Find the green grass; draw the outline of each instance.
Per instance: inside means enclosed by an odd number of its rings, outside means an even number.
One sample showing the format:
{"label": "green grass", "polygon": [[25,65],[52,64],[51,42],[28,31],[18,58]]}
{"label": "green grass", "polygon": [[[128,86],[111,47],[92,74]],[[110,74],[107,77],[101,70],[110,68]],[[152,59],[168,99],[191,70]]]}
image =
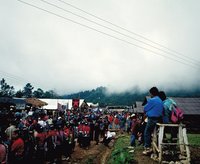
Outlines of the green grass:
{"label": "green grass", "polygon": [[120,137],[119,137],[116,142],[115,144],[109,160],[108,159],[108,164],[123,164],[121,163],[126,164],[133,163],[133,153],[129,153],[130,149],[126,148],[130,145],[130,135],[124,135]]}
{"label": "green grass", "polygon": [[187,134],[189,145],[194,146],[200,147],[200,134]]}

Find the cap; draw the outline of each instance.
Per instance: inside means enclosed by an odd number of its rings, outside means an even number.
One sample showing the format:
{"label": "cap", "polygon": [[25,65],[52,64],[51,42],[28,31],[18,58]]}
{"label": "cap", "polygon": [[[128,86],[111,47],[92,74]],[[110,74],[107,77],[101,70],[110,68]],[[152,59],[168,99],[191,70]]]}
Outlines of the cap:
{"label": "cap", "polygon": [[136,115],[134,113],[129,117],[135,117]]}

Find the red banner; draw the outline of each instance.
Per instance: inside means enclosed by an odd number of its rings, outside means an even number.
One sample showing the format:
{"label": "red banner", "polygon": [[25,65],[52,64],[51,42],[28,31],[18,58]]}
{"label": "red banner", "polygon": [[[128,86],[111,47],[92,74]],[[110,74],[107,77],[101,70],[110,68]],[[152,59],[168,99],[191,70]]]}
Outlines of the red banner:
{"label": "red banner", "polygon": [[79,107],[79,99],[73,99],[72,101],[72,105],[74,109],[80,108]]}

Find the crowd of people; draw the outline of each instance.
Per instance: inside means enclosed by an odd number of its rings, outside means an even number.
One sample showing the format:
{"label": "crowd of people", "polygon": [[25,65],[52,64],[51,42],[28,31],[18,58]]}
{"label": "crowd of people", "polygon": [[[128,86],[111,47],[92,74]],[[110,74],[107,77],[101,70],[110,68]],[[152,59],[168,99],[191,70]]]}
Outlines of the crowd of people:
{"label": "crowd of people", "polygon": [[[150,97],[144,105],[144,117],[142,120],[138,118],[134,113],[132,116],[131,131],[131,135],[130,148],[132,148],[135,146],[135,142],[136,138],[138,139],[139,143],[139,144],[143,144],[144,148],[143,155],[147,155],[151,154],[152,150],[151,146],[153,129],[154,130],[155,128],[157,123],[162,123],[166,124],[171,123],[171,116],[173,108],[177,105],[175,101],[172,99],[167,97],[164,91],[159,91],[157,87],[152,87],[149,91],[149,95]],[[171,135],[171,140],[175,138],[177,138],[177,129],[172,128],[168,129],[166,128]],[[163,137],[166,137],[165,133]]]}
{"label": "crowd of people", "polygon": [[109,131],[113,129],[121,132],[130,131],[130,126],[131,121],[130,117],[130,113],[126,112],[119,113],[117,112],[112,112],[105,114],[106,113],[87,111],[89,112],[81,112],[77,110],[73,110],[61,111],[57,112],[53,115],[49,114],[43,110],[31,110],[29,111],[25,111],[19,112],[13,111],[9,111],[9,113],[0,126],[0,162],[3,163],[19,164],[28,163],[60,163],[64,160],[70,160],[72,154],[76,146],[87,150],[90,146],[90,142],[94,141],[97,146],[100,142],[106,146],[108,146],[110,141],[115,137],[116,133]]}
{"label": "crowd of people", "polygon": [[172,99],[166,97],[165,93],[163,91],[159,91],[156,87],[149,89],[150,97],[144,106],[144,116],[140,116],[134,113],[126,112],[112,112],[106,113],[89,111],[85,112],[81,112],[78,110],[57,111],[55,115],[49,114],[43,110],[34,110],[19,112],[13,111],[9,111],[9,116],[1,118],[0,133],[0,164],[13,164],[34,163],[41,164],[45,162],[48,163],[60,163],[64,160],[70,160],[71,156],[75,149],[75,146],[85,149],[89,149],[91,141],[95,141],[96,146],[101,143],[108,147],[110,141],[115,137],[116,133],[110,132],[110,130],[114,129],[122,133],[126,132],[130,134],[130,147],[133,148],[136,144],[136,139],[138,139],[139,145],[143,144],[144,148],[143,154],[147,155],[152,152],[151,143],[151,135],[158,122],[165,123],[169,123],[172,109],[172,105],[177,105]]}

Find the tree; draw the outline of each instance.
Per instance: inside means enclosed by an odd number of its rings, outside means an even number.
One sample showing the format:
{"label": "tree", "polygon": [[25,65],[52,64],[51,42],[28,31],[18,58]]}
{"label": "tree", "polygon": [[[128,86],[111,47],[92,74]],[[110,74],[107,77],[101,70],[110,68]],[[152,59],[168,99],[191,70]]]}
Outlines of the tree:
{"label": "tree", "polygon": [[35,88],[29,83],[28,82],[24,88],[23,93],[26,98],[29,98],[33,96],[33,92],[31,91]]}
{"label": "tree", "polygon": [[15,96],[18,98],[22,98],[24,95],[22,90],[20,88],[20,90],[16,92]]}
{"label": "tree", "polygon": [[56,94],[57,93],[52,90],[48,90],[50,91],[46,91],[44,94],[44,98],[58,98],[58,95]]}
{"label": "tree", "polygon": [[44,91],[40,88],[37,89],[37,90],[33,92],[33,96],[37,98],[43,98],[44,96]]}
{"label": "tree", "polygon": [[7,84],[4,78],[0,81],[0,96],[3,97],[12,97],[14,94],[14,87]]}

